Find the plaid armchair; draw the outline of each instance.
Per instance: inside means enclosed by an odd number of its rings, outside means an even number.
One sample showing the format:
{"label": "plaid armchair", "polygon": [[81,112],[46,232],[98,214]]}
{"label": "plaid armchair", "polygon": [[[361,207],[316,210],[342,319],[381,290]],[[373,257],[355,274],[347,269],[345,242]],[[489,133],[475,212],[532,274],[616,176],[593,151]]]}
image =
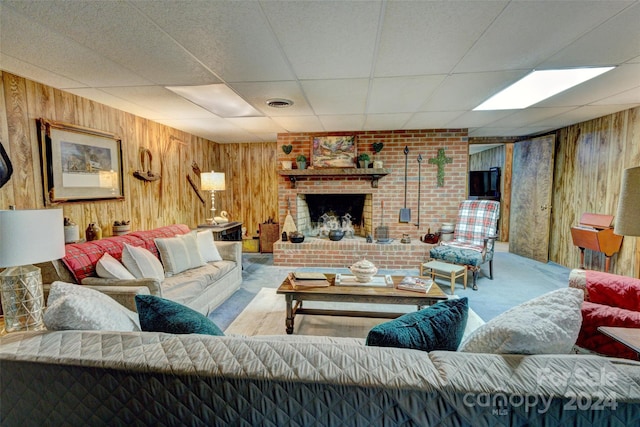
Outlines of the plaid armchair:
{"label": "plaid armchair", "polygon": [[430,255],[432,259],[466,266],[473,274],[473,289],[477,291],[477,276],[482,264],[489,261],[490,279],[493,279],[493,262],[494,244],[496,237],[500,203],[496,201],[484,200],[464,200],[460,205],[453,240],[441,243],[430,250]]}

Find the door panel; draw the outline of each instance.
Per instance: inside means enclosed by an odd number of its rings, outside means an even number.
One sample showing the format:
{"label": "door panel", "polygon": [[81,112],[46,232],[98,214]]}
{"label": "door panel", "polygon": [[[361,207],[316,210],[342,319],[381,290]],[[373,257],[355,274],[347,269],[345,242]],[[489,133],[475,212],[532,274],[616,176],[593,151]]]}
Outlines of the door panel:
{"label": "door panel", "polygon": [[510,223],[509,248],[510,252],[545,263],[548,262],[553,177],[555,139],[555,135],[542,137],[515,143],[513,151],[513,160]]}

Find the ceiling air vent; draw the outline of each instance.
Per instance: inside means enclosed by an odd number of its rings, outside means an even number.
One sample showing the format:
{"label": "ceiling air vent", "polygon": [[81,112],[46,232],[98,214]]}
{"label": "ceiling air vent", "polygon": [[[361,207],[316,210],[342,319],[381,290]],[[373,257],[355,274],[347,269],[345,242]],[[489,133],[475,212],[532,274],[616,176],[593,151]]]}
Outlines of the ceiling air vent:
{"label": "ceiling air vent", "polygon": [[272,98],[274,99],[269,99],[265,102],[269,107],[276,108],[286,108],[291,106],[294,104],[293,101],[286,99],[276,98]]}

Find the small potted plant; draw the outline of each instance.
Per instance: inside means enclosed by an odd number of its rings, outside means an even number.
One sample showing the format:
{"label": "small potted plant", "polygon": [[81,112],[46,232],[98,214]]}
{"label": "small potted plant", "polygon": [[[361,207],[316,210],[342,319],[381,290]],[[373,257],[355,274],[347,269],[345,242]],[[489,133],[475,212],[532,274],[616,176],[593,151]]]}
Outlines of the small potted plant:
{"label": "small potted plant", "polygon": [[370,156],[366,153],[361,153],[358,157],[360,168],[368,168],[368,167],[370,160]]}
{"label": "small potted plant", "polygon": [[[288,170],[292,169],[292,160],[286,159],[282,161],[282,168],[286,170]],[[292,145],[282,145],[281,148],[285,155],[289,155],[291,153],[292,149]]]}
{"label": "small potted plant", "polygon": [[381,142],[373,142],[372,145],[373,150],[375,154],[374,155],[373,167],[376,168],[383,168],[383,164],[382,160],[378,158],[378,155],[383,148],[384,146],[385,145]]}
{"label": "small potted plant", "polygon": [[304,170],[302,169],[306,169],[307,163],[307,159],[305,155],[303,154],[301,154],[297,156],[296,160],[298,168],[299,169]]}

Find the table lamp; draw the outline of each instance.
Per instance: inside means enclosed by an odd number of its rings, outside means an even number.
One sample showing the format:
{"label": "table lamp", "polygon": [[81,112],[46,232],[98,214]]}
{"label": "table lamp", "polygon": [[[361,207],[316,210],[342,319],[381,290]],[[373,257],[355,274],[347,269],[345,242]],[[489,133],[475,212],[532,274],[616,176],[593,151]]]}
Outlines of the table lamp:
{"label": "table lamp", "polygon": [[209,172],[201,173],[201,190],[210,191],[211,193],[211,218],[206,219],[211,225],[216,224],[214,212],[215,212],[215,191],[220,191],[225,190],[225,174],[220,172],[214,172],[213,171]]}
{"label": "table lamp", "polygon": [[40,210],[0,210],[0,268],[8,267],[0,273],[0,294],[4,316],[6,332],[29,330],[39,330],[44,328],[43,314],[44,302],[41,269],[30,264],[54,260],[64,257],[65,253],[63,221],[63,209],[44,209]]}
{"label": "table lamp", "polygon": [[[640,236],[640,166],[636,167],[625,169],[623,173],[620,193],[614,227],[614,233],[623,236]],[[636,274],[640,274],[640,266],[638,260],[636,260]]]}

